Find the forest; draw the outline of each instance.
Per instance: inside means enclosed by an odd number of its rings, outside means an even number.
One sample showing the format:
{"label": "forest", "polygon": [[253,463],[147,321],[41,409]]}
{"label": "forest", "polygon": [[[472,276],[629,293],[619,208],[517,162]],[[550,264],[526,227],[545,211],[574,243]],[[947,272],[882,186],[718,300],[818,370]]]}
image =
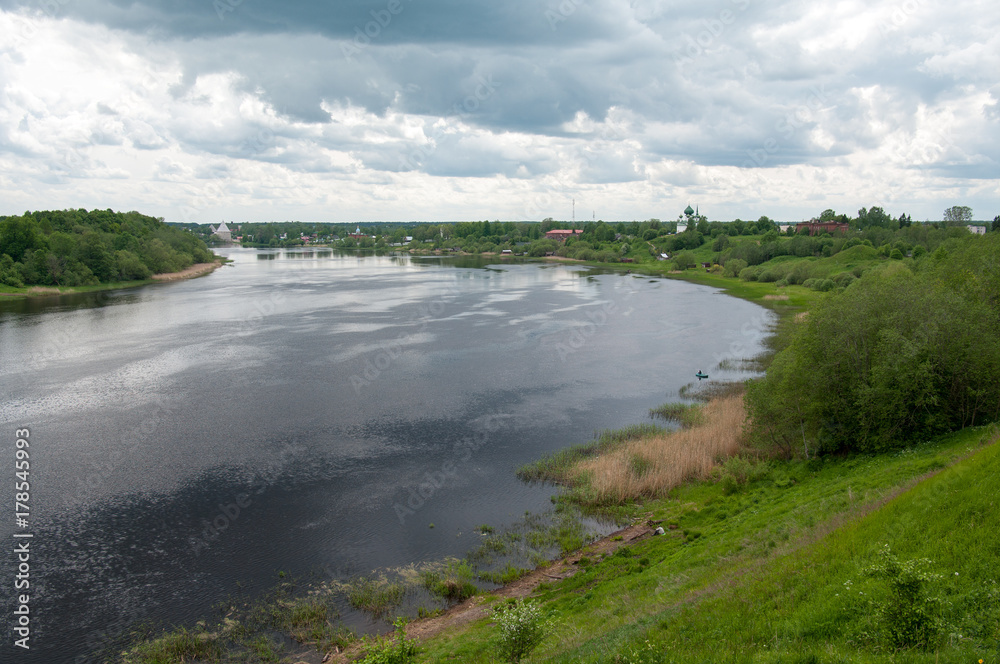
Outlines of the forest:
{"label": "forest", "polygon": [[875,250],[867,267],[833,276],[834,291],[819,301],[804,319],[788,325],[779,338],[780,349],[763,378],[749,382],[746,398],[750,434],[761,447],[776,445],[785,455],[839,452],[877,452],[898,449],[936,435],[1000,419],[1000,308],[1000,233],[987,233],[983,238],[967,235],[941,241],[933,252],[910,251],[911,258],[879,258]]}
{"label": "forest", "polygon": [[154,274],[180,271],[195,263],[210,262],[215,258],[203,241],[192,233],[166,224],[163,220],[134,212],[115,212],[111,210],[71,210],[26,212],[22,215],[0,217],[0,284],[18,288],[33,285],[58,286],[83,286],[148,279]]}

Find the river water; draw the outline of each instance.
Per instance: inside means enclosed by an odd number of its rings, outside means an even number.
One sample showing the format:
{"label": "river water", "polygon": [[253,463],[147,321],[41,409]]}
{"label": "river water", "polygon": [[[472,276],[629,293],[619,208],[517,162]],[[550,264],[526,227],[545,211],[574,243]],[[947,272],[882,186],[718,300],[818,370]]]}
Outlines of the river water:
{"label": "river water", "polygon": [[[508,524],[530,510],[546,510],[553,488],[519,483],[514,469],[551,451],[590,439],[596,430],[646,421],[649,408],[673,399],[699,369],[725,379],[719,361],[757,355],[771,315],[755,305],[689,283],[634,275],[600,274],[566,264],[481,264],[471,260],[343,255],[334,251],[227,250],[234,263],[200,279],[104,293],[0,303],[0,465],[6,515],[0,517],[2,600],[4,661],[69,662],[102,639],[139,620],[187,624],[207,616],[213,603],[240,588],[265,588],[280,570],[294,575],[320,570],[335,577],[463,553],[474,545],[477,524]],[[14,650],[8,626],[13,624],[16,534],[30,534],[30,653]],[[30,429],[30,509],[26,528],[15,523],[13,483],[16,429]]]}

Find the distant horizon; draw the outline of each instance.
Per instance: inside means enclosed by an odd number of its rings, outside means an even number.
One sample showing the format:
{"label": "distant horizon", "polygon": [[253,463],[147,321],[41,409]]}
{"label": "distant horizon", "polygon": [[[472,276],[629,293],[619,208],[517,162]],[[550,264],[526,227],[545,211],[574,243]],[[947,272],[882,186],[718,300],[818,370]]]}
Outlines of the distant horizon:
{"label": "distant horizon", "polygon": [[[261,221],[236,219],[222,219],[215,221],[194,221],[172,220],[164,218],[164,223],[180,225],[190,224],[205,225],[215,225],[223,222],[241,224],[291,223],[353,225],[402,224],[454,224],[487,221],[505,223],[544,223],[545,219],[540,220],[524,219],[487,219],[483,218],[448,220],[359,220],[333,221],[310,219],[294,219]],[[641,219],[595,219],[573,220],[553,219],[554,223],[571,225],[576,224],[595,223],[600,220],[607,224],[646,222],[656,218],[662,223],[671,223],[680,221],[676,218],[645,217]],[[804,223],[817,218],[795,219],[778,219],[765,214],[754,217],[735,217],[731,219],[717,219],[705,216],[708,222],[731,223],[737,220],[755,222],[762,216],[766,216],[777,224],[792,223]],[[966,225],[992,225],[993,218],[970,220]],[[944,219],[914,219],[912,223],[943,223]],[[98,210],[109,209],[101,207],[90,208],[70,207],[65,209],[79,209]],[[0,214],[0,217],[19,216],[25,212]],[[28,208],[29,212],[41,211],[49,208]],[[852,213],[836,212],[840,214],[845,214],[853,219]],[[142,214],[149,214],[141,210],[134,210]],[[130,210],[113,210],[117,212],[127,212]],[[894,219],[899,215],[893,215],[887,211]]]}
{"label": "distant horizon", "polygon": [[[487,221],[487,219],[476,219],[421,221],[420,220],[406,221],[383,220],[377,221],[338,221],[304,220],[292,219],[280,221],[250,221],[231,219],[224,223],[249,224],[288,223],[352,225],[356,224],[365,225],[390,224],[450,224],[467,223]],[[576,221],[553,219],[553,223],[573,225],[602,221],[607,224],[630,223],[638,223],[647,222],[654,218],[641,219],[626,219],[612,220],[604,219]],[[492,223],[496,222],[505,223],[532,223],[541,224],[545,220],[488,219]],[[733,219],[717,219],[707,218],[708,222],[731,223],[738,220],[755,222],[759,217],[755,219],[738,217]],[[793,223],[806,223],[813,219],[795,220],[784,220],[767,217],[776,224]],[[222,222],[196,222],[174,221],[164,220],[170,224],[185,224],[214,225]],[[990,225],[993,219],[986,220],[972,220],[963,225]],[[942,223],[944,219],[937,219],[922,220],[912,219],[913,223]],[[677,223],[677,218],[670,219],[656,218],[662,223]]]}

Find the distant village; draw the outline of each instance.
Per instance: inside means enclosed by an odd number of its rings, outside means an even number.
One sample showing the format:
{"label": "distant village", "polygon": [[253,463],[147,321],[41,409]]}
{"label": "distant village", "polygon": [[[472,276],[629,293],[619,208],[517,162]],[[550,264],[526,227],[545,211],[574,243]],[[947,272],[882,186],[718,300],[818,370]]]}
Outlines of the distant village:
{"label": "distant village", "polygon": [[[454,228],[470,224],[491,224],[487,222],[412,223],[383,222],[368,224],[364,232],[359,224],[353,231],[345,230],[345,224],[289,222],[266,224],[257,222],[228,224],[224,221],[217,225],[208,225],[206,234],[200,224],[183,224],[189,231],[200,232],[210,244],[257,246],[324,245],[344,242],[358,246],[383,246],[402,247],[415,243],[437,243],[440,239],[455,237]],[[810,236],[848,234],[852,220],[845,215],[835,215],[829,210],[819,217],[799,222],[774,222],[763,216],[756,222],[709,222],[699,209],[688,205],[675,221],[663,222],[653,218],[644,222],[556,222],[550,218],[539,222],[492,222],[495,227],[509,231],[512,226],[532,225],[545,228],[536,235],[506,232],[496,235],[518,240],[517,246],[526,246],[530,241],[544,238],[561,244],[584,235],[589,230],[603,224],[615,228],[614,240],[620,240],[628,234],[629,227],[663,228],[659,235],[682,234],[699,226],[704,233],[706,223],[717,229],[719,224],[755,224],[759,227],[763,220],[768,220],[781,235],[806,234]],[[992,229],[990,223],[970,221],[964,224],[970,233],[981,235]],[[280,230],[265,234],[261,229],[272,226]],[[408,233],[411,228],[423,229],[423,233]],[[512,253],[512,248],[505,248],[502,253]],[[428,238],[427,228],[435,229]],[[910,223],[907,215],[900,215]],[[303,226],[309,230],[294,229]],[[945,222],[923,222],[933,224]]]}

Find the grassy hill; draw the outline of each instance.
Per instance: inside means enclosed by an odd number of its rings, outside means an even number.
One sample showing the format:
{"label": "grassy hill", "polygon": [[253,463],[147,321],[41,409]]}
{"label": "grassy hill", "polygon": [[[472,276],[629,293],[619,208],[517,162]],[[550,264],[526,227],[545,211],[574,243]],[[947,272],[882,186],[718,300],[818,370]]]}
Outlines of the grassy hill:
{"label": "grassy hill", "polygon": [[[695,482],[678,487],[668,497],[643,506],[668,532],[625,548],[604,559],[594,559],[575,577],[543,588],[537,599],[556,627],[529,659],[533,662],[939,662],[997,662],[1000,627],[1000,587],[996,585],[1000,555],[1000,487],[995,480],[1000,467],[999,429],[992,427],[967,430],[889,455],[769,463],[735,491],[718,481]],[[898,561],[926,559],[925,602],[938,629],[924,646],[900,644],[891,636],[908,615],[895,616],[891,581],[865,571],[885,560],[885,546]],[[416,661],[491,662],[495,629],[487,619],[465,629],[428,641]]]}

